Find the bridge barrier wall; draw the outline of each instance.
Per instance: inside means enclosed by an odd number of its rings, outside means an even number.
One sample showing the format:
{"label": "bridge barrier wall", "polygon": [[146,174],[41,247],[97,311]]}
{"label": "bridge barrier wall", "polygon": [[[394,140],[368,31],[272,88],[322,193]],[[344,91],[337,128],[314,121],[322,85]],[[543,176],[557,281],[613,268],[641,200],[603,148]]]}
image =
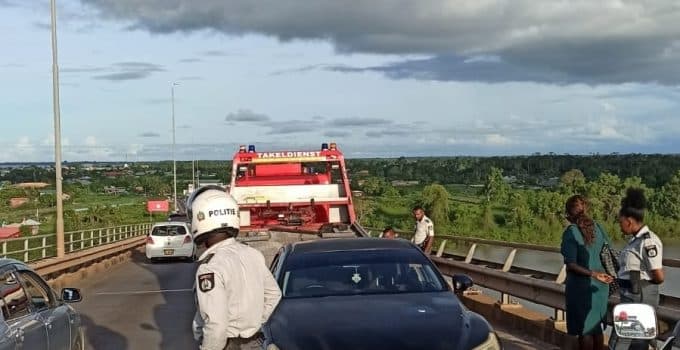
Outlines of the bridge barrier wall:
{"label": "bridge barrier wall", "polygon": [[[500,292],[499,300],[480,295],[478,290],[464,297],[464,302],[469,303],[471,309],[481,311],[488,319],[518,327],[518,331],[526,329],[544,341],[565,347],[576,340],[566,334],[564,283],[566,276],[566,267],[562,266],[558,274],[514,266],[514,260],[519,252],[530,254],[537,252],[560,254],[559,247],[508,242],[449,235],[437,235],[434,246],[432,260],[444,274],[449,275],[461,273],[470,276],[476,285]],[[662,295],[661,304],[657,309],[660,338],[664,339],[675,323],[680,320],[680,298],[668,295]],[[509,248],[509,252],[504,262],[501,263],[475,258],[475,252],[478,245],[483,245]],[[548,315],[526,309],[516,298],[553,309],[553,315]],[[459,244],[468,244],[467,254],[457,254],[446,249],[449,242]],[[671,259],[665,258],[663,262],[666,268],[680,268],[680,259]],[[618,297],[614,296],[609,300],[610,308],[618,303]],[[401,238],[410,238],[410,233],[399,232]],[[494,300],[493,307],[489,308],[489,300]],[[377,229],[371,227],[369,232]]]}
{"label": "bridge barrier wall", "polygon": [[37,235],[5,240],[0,244],[2,249],[0,256],[15,259],[27,263],[46,279],[51,286],[57,290],[65,286],[73,284],[96,273],[100,273],[117,264],[128,260],[131,255],[131,250],[142,246],[145,242],[145,237],[153,224],[147,223],[126,225],[69,232],[65,232],[65,245],[66,255],[62,258],[56,258],[56,235]]}
{"label": "bridge barrier wall", "polygon": [[[116,226],[68,232],[64,232],[65,248],[65,254],[73,253],[117,242],[134,237],[146,235],[149,231],[152,225],[151,223],[136,224]],[[47,234],[43,235],[29,236],[2,240],[0,244],[0,255],[4,258],[11,258],[28,263],[46,259],[56,257],[56,234]]]}

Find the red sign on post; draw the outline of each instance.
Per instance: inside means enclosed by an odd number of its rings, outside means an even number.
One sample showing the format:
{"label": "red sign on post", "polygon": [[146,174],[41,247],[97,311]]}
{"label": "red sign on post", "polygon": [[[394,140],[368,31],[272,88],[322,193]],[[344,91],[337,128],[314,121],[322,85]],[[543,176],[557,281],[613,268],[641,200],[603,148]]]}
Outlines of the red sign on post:
{"label": "red sign on post", "polygon": [[147,201],[147,211],[151,213],[152,212],[168,212],[169,210],[169,202],[166,200],[154,200],[156,201],[149,200],[151,201]]}

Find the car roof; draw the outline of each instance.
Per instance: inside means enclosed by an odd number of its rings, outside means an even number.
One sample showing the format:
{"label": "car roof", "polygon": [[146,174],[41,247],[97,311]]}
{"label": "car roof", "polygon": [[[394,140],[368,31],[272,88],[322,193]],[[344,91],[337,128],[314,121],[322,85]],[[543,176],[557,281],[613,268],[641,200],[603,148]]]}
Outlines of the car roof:
{"label": "car roof", "polygon": [[319,253],[335,251],[367,250],[400,249],[414,249],[415,247],[411,242],[403,239],[366,238],[331,238],[327,239],[321,239],[306,241],[295,242],[290,244],[291,249],[291,253]]}
{"label": "car roof", "polygon": [[15,259],[7,258],[0,258],[0,267],[3,267],[11,265],[18,265],[28,269],[30,269],[30,267],[25,263],[21,261]]}
{"label": "car roof", "polygon": [[160,222],[156,223],[153,225],[154,227],[159,226],[167,226],[184,225],[188,225],[188,223],[187,222],[179,221],[170,221],[166,222]]}

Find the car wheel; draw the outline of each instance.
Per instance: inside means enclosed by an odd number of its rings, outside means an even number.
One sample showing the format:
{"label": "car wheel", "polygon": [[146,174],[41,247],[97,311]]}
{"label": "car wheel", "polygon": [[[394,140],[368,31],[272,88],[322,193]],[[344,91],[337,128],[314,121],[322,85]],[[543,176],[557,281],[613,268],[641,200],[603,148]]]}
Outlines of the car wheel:
{"label": "car wheel", "polygon": [[84,340],[83,332],[81,329],[78,333],[78,335],[74,343],[73,342],[72,350],[84,350],[85,348],[84,343],[85,345]]}

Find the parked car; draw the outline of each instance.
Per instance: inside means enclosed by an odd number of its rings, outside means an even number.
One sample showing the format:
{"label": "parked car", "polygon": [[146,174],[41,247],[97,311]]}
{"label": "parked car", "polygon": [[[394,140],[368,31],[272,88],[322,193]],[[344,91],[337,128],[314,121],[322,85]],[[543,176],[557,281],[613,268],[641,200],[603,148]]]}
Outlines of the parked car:
{"label": "parked car", "polygon": [[191,261],[195,261],[197,257],[197,249],[193,241],[193,237],[188,223],[176,221],[156,223],[152,226],[147,237],[145,250],[146,256],[151,262],[161,258],[183,258]]}
{"label": "parked car", "polygon": [[0,259],[0,307],[2,311],[2,319],[0,323],[0,350],[19,349],[44,350],[84,350],[84,340],[81,317],[68,303],[79,302],[81,298],[80,290],[72,288],[63,288],[60,296],[37,274],[27,264],[11,259]]}
{"label": "parked car", "polygon": [[405,240],[391,240],[375,238],[346,238],[342,239],[324,239],[291,243],[282,248],[272,262],[271,269],[282,291],[282,299],[263,328],[264,343],[267,350],[324,349],[477,349],[494,350],[502,348],[500,341],[492,327],[483,317],[466,309],[456,294],[472,286],[472,280],[464,275],[453,276],[453,287],[448,284],[434,264],[412,243]]}

